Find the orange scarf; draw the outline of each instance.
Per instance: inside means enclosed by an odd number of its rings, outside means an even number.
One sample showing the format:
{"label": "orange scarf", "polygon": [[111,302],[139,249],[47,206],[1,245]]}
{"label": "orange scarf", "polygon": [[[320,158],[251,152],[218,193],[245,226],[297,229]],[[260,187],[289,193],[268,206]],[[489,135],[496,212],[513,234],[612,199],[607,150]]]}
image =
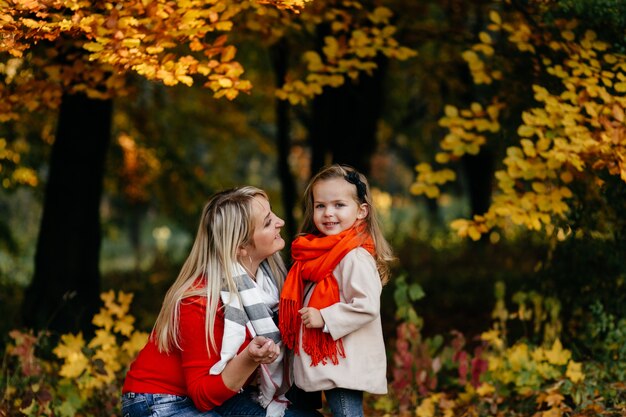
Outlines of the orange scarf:
{"label": "orange scarf", "polygon": [[[294,263],[287,276],[281,294],[279,310],[279,325],[282,339],[286,346],[292,349],[298,354],[299,330],[301,326],[301,318],[298,311],[303,305],[303,299],[304,281],[310,281],[317,284],[312,292],[308,306],[318,309],[322,309],[340,301],[338,281],[333,274],[334,269],[347,253],[358,247],[362,247],[374,256],[375,252],[372,238],[361,226],[348,229],[336,235],[324,236],[310,234],[298,237],[292,242],[292,256]],[[314,366],[321,362],[325,366],[327,357],[336,365],[340,356],[345,357],[341,340],[335,342],[329,333],[324,333],[321,328],[303,328],[302,337],[302,348],[312,359],[311,365]]]}

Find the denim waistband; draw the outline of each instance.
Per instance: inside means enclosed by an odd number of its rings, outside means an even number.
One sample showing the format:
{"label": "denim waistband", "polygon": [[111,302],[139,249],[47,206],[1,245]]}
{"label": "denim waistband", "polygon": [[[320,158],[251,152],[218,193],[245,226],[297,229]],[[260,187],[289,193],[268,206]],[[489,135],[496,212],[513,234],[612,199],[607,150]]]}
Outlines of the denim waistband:
{"label": "denim waistband", "polygon": [[122,394],[122,400],[126,399],[130,400],[138,398],[141,398],[146,401],[147,405],[151,406],[156,404],[169,403],[175,401],[181,401],[186,399],[189,397],[172,394],[162,394],[142,393],[128,392]]}

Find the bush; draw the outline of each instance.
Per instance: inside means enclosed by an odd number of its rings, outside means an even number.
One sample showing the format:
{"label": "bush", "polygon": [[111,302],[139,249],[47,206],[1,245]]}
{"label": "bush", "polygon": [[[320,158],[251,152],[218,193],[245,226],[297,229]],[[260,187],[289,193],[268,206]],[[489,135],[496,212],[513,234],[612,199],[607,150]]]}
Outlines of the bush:
{"label": "bush", "polygon": [[[573,352],[563,347],[560,338],[560,303],[554,298],[541,296],[537,293],[516,293],[513,298],[517,305],[516,311],[510,312],[506,307],[504,285],[500,283],[496,287],[496,304],[492,315],[494,319],[491,329],[482,333],[479,338],[468,345],[461,333],[454,331],[447,342],[442,335],[422,339],[419,327],[414,323],[406,322],[399,326],[393,358],[390,394],[377,400],[373,407],[388,414],[396,412],[401,416],[433,417],[438,416],[514,416],[555,417],[568,415],[585,416],[623,416],[626,411],[626,387],[623,376],[624,322],[609,318],[599,328],[589,329],[590,335],[604,333],[612,354],[592,359],[586,357],[584,362]],[[508,329],[513,322],[526,329],[529,334],[516,340],[508,340]]]}
{"label": "bush", "polygon": [[58,344],[52,346],[50,333],[13,330],[9,334],[12,341],[8,344],[3,358],[1,384],[3,390],[2,405],[0,415],[53,416],[119,416],[119,396],[127,367],[147,339],[147,333],[135,331],[133,326],[134,318],[128,314],[133,294],[118,293],[117,298],[113,290],[101,295],[104,305],[93,319],[93,323],[96,327],[95,336],[87,343],[81,333],[62,335]]}

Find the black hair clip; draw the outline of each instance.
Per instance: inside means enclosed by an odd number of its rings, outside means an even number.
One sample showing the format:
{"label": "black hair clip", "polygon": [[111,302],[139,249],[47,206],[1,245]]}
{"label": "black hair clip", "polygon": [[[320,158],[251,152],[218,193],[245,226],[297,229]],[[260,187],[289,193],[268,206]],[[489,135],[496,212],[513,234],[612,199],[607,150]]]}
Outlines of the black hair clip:
{"label": "black hair clip", "polygon": [[366,185],[361,181],[358,173],[354,171],[350,171],[344,178],[349,182],[355,185],[357,189],[357,195],[360,201],[365,202],[366,190]]}

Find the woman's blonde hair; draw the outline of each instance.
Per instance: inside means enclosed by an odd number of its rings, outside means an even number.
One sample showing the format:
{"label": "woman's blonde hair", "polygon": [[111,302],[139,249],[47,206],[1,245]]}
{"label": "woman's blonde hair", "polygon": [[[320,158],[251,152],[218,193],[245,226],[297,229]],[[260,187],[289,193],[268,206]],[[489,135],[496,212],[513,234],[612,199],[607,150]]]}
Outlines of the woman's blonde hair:
{"label": "woman's blonde hair", "polygon": [[[209,344],[217,352],[214,334],[214,324],[220,299],[220,292],[225,286],[232,293],[238,296],[236,285],[233,279],[233,265],[238,261],[237,256],[239,248],[249,243],[253,245],[254,222],[252,205],[255,197],[259,196],[269,199],[265,192],[255,187],[247,186],[220,192],[212,196],[203,209],[199,227],[190,254],[183,265],[177,278],[166,294],[152,333],[158,348],[162,352],[170,353],[174,347],[180,349],[179,331],[180,305],[184,299],[193,296],[206,296],[205,337],[208,350]],[[286,269],[279,253],[275,253],[267,260],[277,282],[280,292],[286,273]]]}
{"label": "woman's blonde hair", "polygon": [[359,204],[367,203],[368,208],[368,214],[363,221],[366,225],[365,230],[371,235],[375,245],[375,258],[377,266],[382,282],[385,283],[389,280],[389,264],[395,259],[391,247],[383,235],[371,195],[369,184],[365,176],[348,165],[333,164],[322,168],[309,182],[304,194],[304,218],[300,230],[300,234],[318,234],[319,232],[313,221],[314,209],[314,199],[313,190],[315,185],[319,182],[337,178],[341,178],[354,185],[353,199]]}

